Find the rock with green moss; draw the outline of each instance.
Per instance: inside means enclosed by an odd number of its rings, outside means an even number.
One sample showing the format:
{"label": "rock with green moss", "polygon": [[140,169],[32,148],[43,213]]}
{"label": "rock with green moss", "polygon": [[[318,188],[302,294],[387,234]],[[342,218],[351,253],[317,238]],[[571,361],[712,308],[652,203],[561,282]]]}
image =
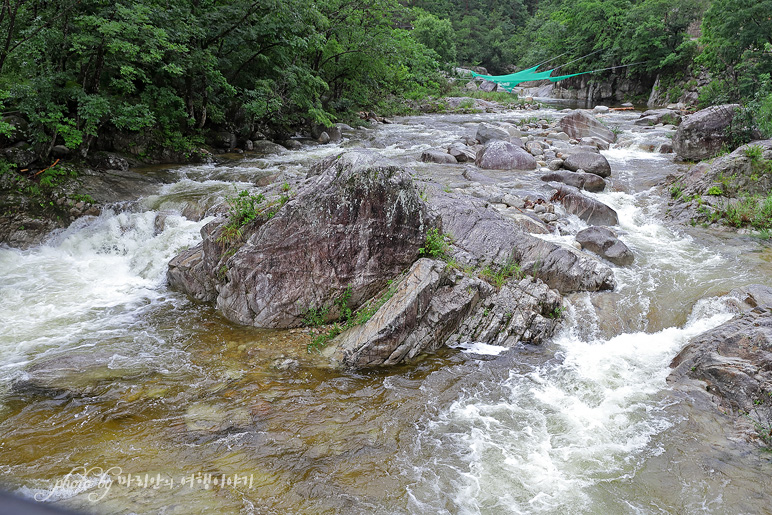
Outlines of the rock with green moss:
{"label": "rock with green moss", "polygon": [[[311,167],[306,182],[300,185],[297,195],[283,204],[277,204],[234,234],[225,235],[226,219],[214,222],[202,230],[203,243],[185,252],[170,262],[168,277],[171,285],[201,300],[214,301],[221,312],[234,322],[261,327],[285,328],[299,326],[310,308],[333,305],[347,290],[352,291],[345,308],[355,309],[382,289],[386,284],[416,260],[430,226],[427,209],[407,170],[370,151],[354,151],[328,157]],[[342,306],[328,312],[329,319],[334,320]]]}

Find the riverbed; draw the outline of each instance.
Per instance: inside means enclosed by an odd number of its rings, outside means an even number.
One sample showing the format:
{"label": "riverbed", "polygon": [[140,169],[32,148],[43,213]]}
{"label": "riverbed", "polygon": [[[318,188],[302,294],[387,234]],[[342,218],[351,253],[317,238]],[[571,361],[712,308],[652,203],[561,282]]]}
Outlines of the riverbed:
{"label": "riverbed", "polygon": [[[266,177],[279,182],[302,175],[314,161],[349,148],[372,148],[414,169],[417,181],[453,189],[470,187],[462,166],[419,163],[420,152],[471,136],[479,122],[561,117],[557,107],[531,112],[427,115],[346,131],[342,144],[314,145],[272,157],[241,156],[216,164],[176,167],[163,172],[167,178],[156,194],[79,221],[28,251],[0,247],[0,468],[4,488],[20,495],[89,513],[240,514],[263,513],[771,513],[772,456],[734,429],[730,419],[667,387],[669,363],[690,338],[731,318],[731,309],[718,297],[735,287],[752,283],[772,284],[768,244],[752,237],[676,226],[664,221],[667,190],[657,185],[680,170],[672,155],[657,152],[673,136],[670,128],[643,129],[632,124],[638,112],[605,114],[604,121],[619,132],[618,143],[604,153],[614,171],[609,189],[593,195],[619,212],[621,239],[636,254],[633,266],[615,268],[615,292],[571,295],[560,332],[548,345],[500,349],[444,349],[409,366],[355,373],[330,370],[317,354],[306,352],[307,335],[302,331],[272,331],[236,326],[207,306],[166,288],[166,264],[176,253],[200,241],[199,231],[225,197]],[[47,367],[59,370],[56,388],[23,389],[27,376]],[[537,174],[516,174],[521,188],[540,189]],[[571,234],[542,236],[570,244]],[[586,226],[574,217],[569,227],[578,230]]]}

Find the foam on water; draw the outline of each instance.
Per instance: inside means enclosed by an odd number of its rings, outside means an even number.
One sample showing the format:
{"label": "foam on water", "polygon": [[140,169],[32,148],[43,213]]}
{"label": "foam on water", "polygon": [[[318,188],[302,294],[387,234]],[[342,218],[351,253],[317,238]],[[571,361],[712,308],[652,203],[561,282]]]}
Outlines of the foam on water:
{"label": "foam on water", "polygon": [[437,458],[419,473],[430,476],[433,487],[411,489],[411,501],[415,508],[447,504],[439,496],[448,494],[452,499],[450,513],[577,513],[593,506],[599,483],[626,478],[634,473],[640,460],[661,450],[648,448],[652,436],[668,428],[672,424],[664,414],[655,394],[665,387],[669,361],[690,338],[727,320],[732,316],[720,302],[709,300],[698,303],[688,323],[683,328],[673,327],[654,333],[641,332],[625,334],[606,340],[582,341],[574,330],[566,331],[554,341],[559,350],[555,360],[524,375],[513,370],[501,386],[499,399],[492,398],[486,386],[466,393],[428,425],[423,439],[428,448],[425,453],[438,456],[430,450],[442,446],[444,458]]}
{"label": "foam on water", "polygon": [[4,374],[38,353],[63,346],[73,348],[124,333],[128,325],[139,319],[143,309],[164,295],[166,264],[176,253],[200,240],[199,230],[206,221],[192,222],[178,215],[170,214],[165,217],[162,230],[156,227],[156,213],[151,211],[139,213],[106,211],[97,218],[82,218],[41,246],[26,251],[4,248],[0,249],[0,268],[5,272],[0,288],[0,316],[6,328],[0,336],[0,360],[4,365]]}
{"label": "foam on water", "polygon": [[450,347],[460,349],[465,353],[488,356],[497,356],[510,349],[506,347],[492,345],[481,342],[462,342],[448,346]]}

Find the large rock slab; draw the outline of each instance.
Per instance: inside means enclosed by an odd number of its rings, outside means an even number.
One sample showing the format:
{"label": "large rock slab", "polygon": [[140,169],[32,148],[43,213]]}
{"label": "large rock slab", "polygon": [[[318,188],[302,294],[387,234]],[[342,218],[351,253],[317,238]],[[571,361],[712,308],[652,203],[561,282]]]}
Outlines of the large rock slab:
{"label": "large rock slab", "polygon": [[562,301],[560,294],[538,279],[526,278],[519,281],[511,281],[503,286],[499,292],[483,300],[472,315],[467,318],[447,343],[480,342],[492,345],[512,347],[519,343],[540,344],[553,335],[558,323]]}
{"label": "large rock slab", "polygon": [[528,152],[515,144],[505,141],[494,140],[489,142],[478,152],[475,163],[479,167],[485,169],[508,170],[514,169],[519,170],[531,170],[537,167],[536,159]]}
{"label": "large rock slab", "polygon": [[429,227],[426,207],[406,170],[369,151],[356,151],[328,157],[312,167],[307,184],[271,218],[245,228],[245,241],[226,245],[219,237],[223,221],[202,231],[203,242],[197,248],[184,252],[172,261],[167,276],[171,285],[205,301],[214,299],[219,310],[229,319],[242,324],[278,328],[298,326],[309,308],[330,305],[350,287],[352,293],[348,307],[355,308],[381,290],[386,283],[415,261]]}
{"label": "large rock slab", "polygon": [[335,364],[350,368],[363,368],[401,363],[413,360],[421,354],[434,351],[444,344],[472,341],[511,347],[518,343],[539,344],[552,335],[557,325],[562,301],[561,295],[538,279],[526,278],[505,283],[500,291],[482,280],[462,274],[440,261],[422,259],[417,261],[399,284],[395,293],[370,320],[339,335],[325,352]]}
{"label": "large rock slab", "polygon": [[510,261],[518,262],[524,272],[536,276],[552,288],[564,293],[583,290],[592,291],[613,289],[615,284],[611,268],[597,260],[591,258],[574,249],[543,240],[523,232],[511,221],[492,208],[486,208],[486,202],[466,196],[440,192],[432,193],[428,201],[431,213],[442,220],[443,231],[452,235],[454,242],[452,246],[454,258],[464,265],[483,267],[489,264],[504,265]]}
{"label": "large rock slab", "polygon": [[579,170],[583,170],[588,173],[592,173],[605,178],[611,176],[611,168],[606,158],[601,154],[586,152],[578,152],[569,154],[564,161],[563,166],[567,169],[575,172]]}
{"label": "large rock slab", "polygon": [[729,104],[725,105],[712,106],[685,117],[679,126],[673,139],[673,148],[678,157],[684,160],[698,161],[712,157],[729,141],[726,131],[733,119],[736,111],[740,106],[736,104]]}
{"label": "large rock slab", "polygon": [[618,215],[613,209],[599,201],[582,194],[578,189],[564,184],[556,183],[550,183],[557,191],[553,199],[561,202],[568,212],[576,215],[590,225],[614,225],[618,224]]}
{"label": "large rock slab", "polygon": [[575,111],[575,112],[562,118],[560,121],[561,130],[567,134],[572,138],[579,140],[586,137],[596,137],[609,142],[613,142],[617,139],[614,133],[595,117],[583,111]]}
{"label": "large rock slab", "polygon": [[765,425],[772,419],[772,349],[772,309],[768,306],[759,306],[737,316],[725,323],[692,339],[689,343],[674,359],[671,364],[674,369],[667,380],[673,383],[685,383],[690,379],[705,382],[703,388],[715,396],[720,405],[738,414],[747,414]]}
{"label": "large rock slab", "polygon": [[634,255],[624,243],[620,241],[614,232],[606,227],[593,226],[579,232],[576,236],[576,241],[582,245],[582,247],[599,255],[620,266],[626,266],[632,264],[634,260]]}
{"label": "large rock slab", "polygon": [[510,141],[511,137],[508,131],[502,127],[485,122],[481,122],[478,126],[475,136],[475,139],[482,144],[495,140],[506,141]]}
{"label": "large rock slab", "polygon": [[445,263],[424,258],[415,263],[402,281],[398,284],[395,294],[365,323],[352,328],[338,336],[326,352],[332,355],[333,362],[348,368],[364,368],[383,365],[392,365],[414,359],[420,354],[433,351],[441,346],[482,298],[490,294],[493,288],[483,281],[466,277],[448,267]]}
{"label": "large rock slab", "polygon": [[546,182],[559,182],[581,189],[592,192],[597,192],[602,191],[606,188],[606,183],[604,179],[598,175],[589,173],[565,171],[565,170],[548,173],[543,175],[539,178]]}

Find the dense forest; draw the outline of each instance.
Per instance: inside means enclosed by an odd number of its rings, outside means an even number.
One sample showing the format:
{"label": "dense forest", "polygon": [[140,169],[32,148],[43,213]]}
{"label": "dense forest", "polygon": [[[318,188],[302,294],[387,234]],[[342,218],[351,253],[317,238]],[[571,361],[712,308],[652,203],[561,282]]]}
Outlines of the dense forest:
{"label": "dense forest", "polygon": [[482,65],[492,73],[509,72],[562,55],[555,65],[592,54],[560,69],[565,72],[629,65],[628,74],[649,80],[657,74],[672,82],[703,69],[713,77],[699,99],[703,105],[734,101],[750,104],[759,124],[772,129],[772,0],[540,0],[332,0],[305,2],[294,0],[4,0],[0,12],[0,107],[6,116],[0,124],[0,137],[21,129],[43,164],[50,162],[53,147],[64,145],[83,157],[97,148],[96,141],[115,139],[116,134],[142,135],[151,142],[150,151],[165,147],[183,152],[204,142],[206,131],[225,129],[244,136],[258,131],[290,134],[299,127],[342,121],[359,110],[373,109],[386,114],[404,108],[402,101],[447,93],[446,75],[457,65]]}

